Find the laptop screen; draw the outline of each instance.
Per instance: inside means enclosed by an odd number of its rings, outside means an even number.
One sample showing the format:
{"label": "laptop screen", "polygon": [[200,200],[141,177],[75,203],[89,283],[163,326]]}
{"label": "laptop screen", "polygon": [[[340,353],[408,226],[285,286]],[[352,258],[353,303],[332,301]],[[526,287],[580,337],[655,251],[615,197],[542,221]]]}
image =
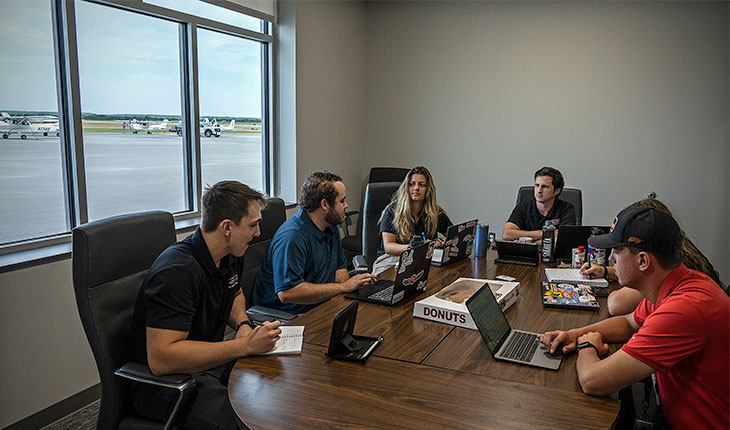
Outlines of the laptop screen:
{"label": "laptop screen", "polygon": [[511,331],[511,327],[502,312],[488,284],[484,284],[466,303],[467,307],[491,354],[496,354],[499,348]]}

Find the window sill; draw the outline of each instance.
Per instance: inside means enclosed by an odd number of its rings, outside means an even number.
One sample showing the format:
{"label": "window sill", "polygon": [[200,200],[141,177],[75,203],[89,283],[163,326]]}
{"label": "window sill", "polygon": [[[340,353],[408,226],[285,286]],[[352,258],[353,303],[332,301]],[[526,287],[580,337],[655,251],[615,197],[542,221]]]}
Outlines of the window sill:
{"label": "window sill", "polygon": [[[64,243],[57,243],[52,245],[40,246],[36,248],[0,255],[0,273],[5,273],[29,268],[59,261],[70,259],[72,252],[71,236],[69,233],[64,239]],[[175,220],[176,235],[182,234],[194,231],[200,223],[200,217],[193,217],[189,218]],[[289,210],[296,207],[297,203],[286,203],[286,209]]]}
{"label": "window sill", "polygon": [[[20,251],[4,255],[0,255],[0,273],[10,272],[29,268],[64,260],[71,258],[72,250],[71,236],[69,233],[65,238],[64,243],[43,246],[33,249]],[[198,225],[200,221],[200,217],[194,217],[175,221],[176,235],[192,232]]]}

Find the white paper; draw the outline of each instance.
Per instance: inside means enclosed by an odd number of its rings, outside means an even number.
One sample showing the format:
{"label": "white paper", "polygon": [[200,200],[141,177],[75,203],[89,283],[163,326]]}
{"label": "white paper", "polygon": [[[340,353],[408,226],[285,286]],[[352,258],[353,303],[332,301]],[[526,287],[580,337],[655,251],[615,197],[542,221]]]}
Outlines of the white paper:
{"label": "white paper", "polygon": [[545,271],[548,281],[553,282],[579,283],[603,287],[608,287],[608,281],[604,279],[600,278],[589,279],[580,274],[580,269],[569,269],[545,268]]}
{"label": "white paper", "polygon": [[275,348],[271,351],[264,353],[258,355],[286,354],[300,354],[302,349],[304,326],[279,326],[282,331],[279,339],[276,343]]}

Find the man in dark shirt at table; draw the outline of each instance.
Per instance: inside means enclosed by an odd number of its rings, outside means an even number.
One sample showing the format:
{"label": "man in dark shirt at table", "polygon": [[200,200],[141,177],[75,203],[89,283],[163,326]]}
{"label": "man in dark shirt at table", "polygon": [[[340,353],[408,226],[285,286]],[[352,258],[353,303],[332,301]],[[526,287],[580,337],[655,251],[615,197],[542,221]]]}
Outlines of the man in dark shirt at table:
{"label": "man in dark shirt at table", "polygon": [[370,285],[376,278],[368,273],[349,276],[337,226],[344,221],[344,214],[347,207],[345,186],[339,176],[328,172],[314,172],[306,179],[301,191],[299,211],[280,226],[273,238],[260,267],[254,286],[254,304],[298,314],[306,312],[321,303],[339,294],[353,291],[361,286]]}
{"label": "man in dark shirt at table", "polygon": [[[245,299],[240,287],[243,269],[243,256],[252,240],[260,234],[262,194],[237,181],[221,181],[205,190],[202,199],[202,222],[194,233],[163,251],[151,267],[140,291],[135,308],[132,330],[134,361],[147,364],[154,375],[192,373],[196,383],[196,390],[181,407],[174,426],[186,429],[237,429],[236,416],[228,400],[227,389],[221,381],[225,363],[251,354],[262,353],[272,349],[281,332],[278,321],[255,327],[247,320]],[[135,409],[147,418],[165,422],[178,398],[177,390],[134,382],[130,393]],[[226,324],[238,330],[234,339],[223,341]]]}
{"label": "man in dark shirt at table", "polygon": [[560,171],[551,167],[543,167],[534,174],[534,198],[521,201],[513,210],[504,227],[502,235],[502,240],[515,240],[521,237],[528,237],[540,244],[542,236],[542,227],[547,220],[557,220],[557,227],[564,225],[576,225],[575,207],[571,204],[558,198],[564,186],[564,180]]}

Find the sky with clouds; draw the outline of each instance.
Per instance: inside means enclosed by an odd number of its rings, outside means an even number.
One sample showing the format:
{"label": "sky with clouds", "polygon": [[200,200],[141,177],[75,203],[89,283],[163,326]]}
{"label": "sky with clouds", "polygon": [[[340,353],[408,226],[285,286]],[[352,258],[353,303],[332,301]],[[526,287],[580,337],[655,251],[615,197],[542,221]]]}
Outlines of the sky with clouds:
{"label": "sky with clouds", "polygon": [[[140,113],[180,116],[180,76],[177,23],[77,0],[76,11],[79,69],[82,111],[98,113]],[[49,0],[0,0],[0,90],[0,110],[57,110],[50,9]],[[198,37],[200,112],[203,116],[261,117],[261,45],[256,42],[199,28]],[[217,10],[218,16],[206,16],[249,27],[237,12]],[[156,4],[171,3],[179,10],[186,4],[179,0],[154,0]],[[187,12],[196,12],[197,4],[190,1]]]}

